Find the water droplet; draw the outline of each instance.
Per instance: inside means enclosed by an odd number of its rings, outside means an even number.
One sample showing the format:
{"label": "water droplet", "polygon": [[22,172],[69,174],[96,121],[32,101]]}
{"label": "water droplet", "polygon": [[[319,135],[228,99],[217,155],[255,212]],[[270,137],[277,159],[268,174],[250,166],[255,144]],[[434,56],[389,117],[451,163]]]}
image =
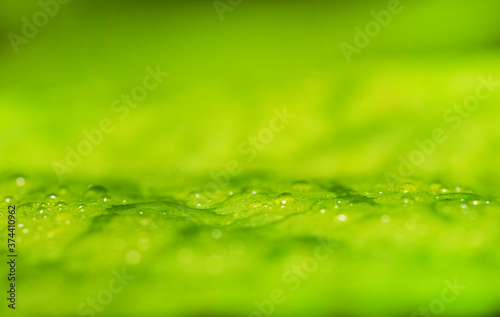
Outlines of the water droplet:
{"label": "water droplet", "polygon": [[341,215],[338,215],[337,219],[342,222],[346,221],[347,217],[343,214],[339,214]]}
{"label": "water droplet", "polygon": [[86,190],[84,194],[85,198],[97,200],[100,200],[102,196],[108,193],[108,191],[105,187],[97,185],[89,185],[88,189]]}
{"label": "water droplet", "polygon": [[410,182],[405,182],[407,183],[402,184],[401,188],[401,192],[406,193],[415,193],[417,190],[416,185]]}
{"label": "water droplet", "polygon": [[198,208],[208,208],[209,206],[209,201],[205,194],[203,194],[196,190],[194,190],[189,193],[187,202],[188,206]]}
{"label": "water droplet", "polygon": [[279,194],[275,200],[275,203],[283,206],[284,208],[284,205],[291,205],[295,200],[294,196],[292,194],[288,193],[281,193],[280,196]]}
{"label": "water droplet", "polygon": [[112,198],[108,195],[104,195],[101,197],[104,202],[109,202],[111,199]]}
{"label": "water droplet", "polygon": [[56,208],[57,206],[58,211],[62,211],[67,209],[68,208],[67,203],[64,202],[64,201],[60,201],[56,203]]}
{"label": "water droplet", "polygon": [[383,215],[381,218],[382,222],[385,223],[389,222],[390,218],[388,215]]}
{"label": "water droplet", "polygon": [[445,194],[450,192],[449,188],[440,183],[433,183],[430,185],[430,189],[431,193],[436,194]]}

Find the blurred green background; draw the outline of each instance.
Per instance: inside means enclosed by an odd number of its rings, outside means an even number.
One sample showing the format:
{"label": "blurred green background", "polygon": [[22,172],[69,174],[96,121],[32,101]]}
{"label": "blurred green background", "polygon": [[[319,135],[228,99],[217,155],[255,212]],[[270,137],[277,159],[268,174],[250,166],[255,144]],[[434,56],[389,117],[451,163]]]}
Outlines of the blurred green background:
{"label": "blurred green background", "polygon": [[[3,0],[0,4],[0,138],[1,214],[11,201],[18,203],[25,232],[18,229],[24,258],[19,273],[26,278],[22,297],[26,316],[66,316],[109,281],[111,270],[125,267],[138,278],[102,314],[110,316],[152,316],[169,311],[172,316],[248,315],[254,308],[253,300],[264,300],[275,287],[284,287],[280,277],[284,269],[312,254],[318,239],[333,233],[333,239],[344,247],[317,270],[276,314],[284,316],[407,315],[439,295],[444,279],[457,277],[469,286],[468,293],[446,309],[449,315],[492,313],[496,308],[498,289],[498,206],[500,135],[498,126],[500,91],[493,92],[455,131],[442,115],[476,91],[480,76],[500,81],[500,54],[499,1],[401,1],[402,10],[348,63],[341,49],[341,43],[353,44],[356,31],[374,20],[371,11],[387,10],[388,1],[282,1],[244,0],[220,17],[212,1],[69,1],[30,39],[14,50],[8,34],[22,35],[23,17],[30,19],[41,9],[38,1]],[[407,157],[418,148],[414,141],[428,139],[436,128],[444,129],[448,137],[409,177],[422,180],[411,194],[384,187],[386,171],[398,174],[399,156]],[[107,117],[116,127],[71,172],[64,174],[62,188],[53,167],[54,162],[65,163],[68,146],[74,149],[84,138],[83,130],[94,130]],[[170,73],[124,120],[111,107],[114,101],[141,84],[149,66]],[[249,161],[239,149],[242,143],[261,132],[284,106],[295,118]],[[231,159],[240,163],[243,172],[207,202],[197,195],[212,173],[224,170]],[[281,204],[278,194],[290,191],[297,201],[275,214],[265,208]],[[457,186],[463,190],[444,204],[434,198],[448,192]],[[471,219],[462,206],[476,201],[480,217]],[[318,178],[323,181],[296,183],[291,180]],[[156,202],[119,209],[127,204]],[[214,230],[222,230],[222,237],[214,238]],[[349,179],[345,188],[338,179]],[[345,201],[337,208],[337,197]]]}
{"label": "blurred green background", "polygon": [[[497,21],[500,5],[498,1],[459,1],[455,3],[426,1],[400,2],[403,10],[358,54],[348,64],[339,46],[341,42],[353,43],[356,26],[362,28],[373,19],[369,11],[387,9],[387,1],[356,1],[349,3],[335,1],[285,2],[246,1],[226,12],[222,22],[211,1],[69,1],[28,43],[19,45],[19,53],[15,52],[6,36],[11,32],[21,35],[22,16],[30,18],[41,9],[37,1],[1,1],[0,108],[5,123],[1,125],[1,169],[21,173],[37,170],[52,175],[52,161],[64,162],[67,146],[75,147],[83,138],[82,129],[95,129],[102,118],[112,118],[117,128],[68,176],[175,172],[200,173],[221,170],[229,159],[240,160],[246,170],[265,169],[309,175],[380,175],[397,167],[399,155],[407,155],[415,148],[414,139],[429,138],[434,127],[450,127],[442,118],[444,111],[474,92],[479,76],[500,78],[498,52],[500,37]],[[499,93],[493,93],[458,131],[450,131],[448,141],[438,146],[436,150],[415,173],[416,177],[445,177],[461,183],[498,186],[499,169],[496,163],[500,148],[497,125]],[[267,126],[275,108],[285,107],[297,117],[251,163],[245,162],[238,153],[238,145]],[[110,108],[111,102],[141,83],[146,67],[159,65],[171,75],[122,121]]]}

